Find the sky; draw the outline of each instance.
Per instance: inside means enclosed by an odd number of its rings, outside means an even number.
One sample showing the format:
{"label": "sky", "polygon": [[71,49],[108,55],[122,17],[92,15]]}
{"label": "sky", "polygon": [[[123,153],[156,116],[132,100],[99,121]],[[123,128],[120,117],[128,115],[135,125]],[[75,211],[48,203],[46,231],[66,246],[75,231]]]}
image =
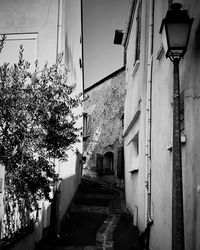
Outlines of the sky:
{"label": "sky", "polygon": [[105,77],[110,74],[117,70],[123,66],[123,61],[124,51],[122,45],[114,45],[114,35],[116,29],[124,29],[127,16],[128,12],[129,2],[131,0],[83,0],[83,34],[84,56],[84,60],[85,88],[89,87]]}

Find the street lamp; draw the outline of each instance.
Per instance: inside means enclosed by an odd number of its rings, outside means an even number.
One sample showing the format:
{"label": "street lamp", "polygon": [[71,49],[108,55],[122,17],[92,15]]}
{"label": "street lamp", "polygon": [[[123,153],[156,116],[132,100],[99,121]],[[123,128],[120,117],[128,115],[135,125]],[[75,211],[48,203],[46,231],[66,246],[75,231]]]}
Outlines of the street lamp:
{"label": "street lamp", "polygon": [[173,143],[172,184],[172,250],[184,250],[184,230],[183,207],[182,175],[181,145],[180,118],[180,101],[179,78],[179,62],[186,52],[193,19],[189,17],[186,10],[181,10],[182,5],[178,3],[171,4],[171,9],[167,11],[166,17],[162,21],[160,32],[162,36],[163,43],[164,49],[166,53],[166,57],[170,59],[173,63],[174,67],[173,82]]}

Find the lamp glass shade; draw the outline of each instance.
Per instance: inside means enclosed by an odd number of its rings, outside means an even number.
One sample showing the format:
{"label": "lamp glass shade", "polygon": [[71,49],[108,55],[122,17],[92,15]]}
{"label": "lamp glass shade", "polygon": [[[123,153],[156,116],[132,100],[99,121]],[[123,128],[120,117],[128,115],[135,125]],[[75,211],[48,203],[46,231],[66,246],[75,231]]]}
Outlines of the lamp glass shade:
{"label": "lamp glass shade", "polygon": [[168,10],[166,16],[162,21],[160,29],[160,32],[162,36],[162,40],[165,52],[166,52],[166,57],[170,57],[170,59],[174,57],[183,57],[187,49],[188,42],[192,24],[194,19],[189,17],[187,11],[185,10],[181,10],[182,5],[177,3],[172,4],[172,5],[170,10]]}
{"label": "lamp glass shade", "polygon": [[189,36],[191,23],[166,23],[166,32],[168,44],[168,50],[173,52],[173,50],[178,51],[185,51],[187,47],[188,40]]}

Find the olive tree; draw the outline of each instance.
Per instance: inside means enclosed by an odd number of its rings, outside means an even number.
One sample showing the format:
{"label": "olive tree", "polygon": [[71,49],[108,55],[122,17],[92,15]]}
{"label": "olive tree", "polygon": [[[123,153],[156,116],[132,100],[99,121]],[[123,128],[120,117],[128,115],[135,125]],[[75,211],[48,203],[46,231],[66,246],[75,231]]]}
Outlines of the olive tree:
{"label": "olive tree", "polygon": [[[35,62],[35,67],[33,72],[30,71],[30,63],[24,60],[23,55],[23,47],[20,46],[18,63],[12,65],[5,63],[0,66],[0,160],[5,166],[5,204],[8,204],[9,200],[17,200],[19,204],[24,203],[29,210],[37,206],[37,201],[43,198],[48,199],[50,191],[56,180],[57,176],[54,169],[54,159],[66,160],[68,150],[79,140],[80,128],[76,128],[76,122],[80,115],[75,115],[74,110],[82,104],[82,94],[75,95],[76,84],[68,84],[68,71],[62,63],[62,55],[58,56],[56,63],[51,66],[45,65],[41,70],[38,66],[38,61]],[[5,41],[4,36],[0,45],[0,51]],[[5,209],[11,209],[5,205]]]}

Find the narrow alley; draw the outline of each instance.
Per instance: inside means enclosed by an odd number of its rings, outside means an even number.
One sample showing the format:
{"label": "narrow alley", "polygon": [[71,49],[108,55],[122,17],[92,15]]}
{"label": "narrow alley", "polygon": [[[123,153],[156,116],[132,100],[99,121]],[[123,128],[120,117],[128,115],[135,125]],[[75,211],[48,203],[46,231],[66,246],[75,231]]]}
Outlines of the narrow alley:
{"label": "narrow alley", "polygon": [[199,0],[70,0],[0,0],[0,250],[173,250],[200,250],[200,152],[200,4]]}
{"label": "narrow alley", "polygon": [[93,182],[83,179],[81,183],[70,207],[60,235],[55,238],[48,238],[41,244],[38,250],[71,250],[75,249],[80,250],[91,250],[95,249],[100,250],[102,249],[109,250],[113,249],[120,250],[124,249],[129,250],[134,249],[138,250],[143,248],[140,248],[138,243],[138,230],[132,226],[132,220],[125,207],[123,191],[113,188],[109,188],[102,184]]}

